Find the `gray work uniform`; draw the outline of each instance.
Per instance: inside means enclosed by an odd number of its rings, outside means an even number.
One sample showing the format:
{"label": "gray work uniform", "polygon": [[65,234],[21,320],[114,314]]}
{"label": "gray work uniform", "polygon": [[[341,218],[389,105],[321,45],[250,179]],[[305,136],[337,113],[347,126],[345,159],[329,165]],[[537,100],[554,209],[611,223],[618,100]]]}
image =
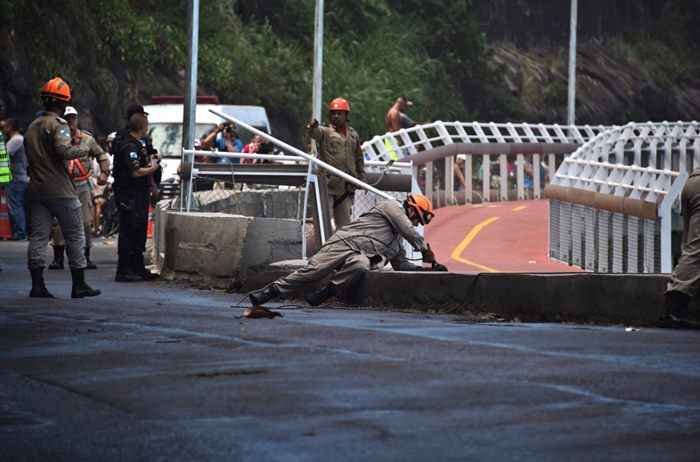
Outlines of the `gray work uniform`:
{"label": "gray work uniform", "polygon": [[680,292],[692,298],[697,294],[700,283],[700,169],[696,169],[690,175],[682,191],[681,199],[683,222],[683,235],[682,239],[681,256],[671,276],[671,280],[667,290]]}
{"label": "gray work uniform", "polygon": [[[348,174],[361,180],[364,178],[364,160],[359,136],[355,130],[348,126],[345,134],[340,133],[333,127],[317,126],[309,130],[310,137],[318,143],[319,159]],[[328,189],[333,215],[337,229],[350,223],[352,202],[356,186],[335,175],[328,173],[324,170],[320,170],[319,175],[328,175]]]}
{"label": "gray work uniform", "polygon": [[[90,184],[89,177],[87,179],[77,178],[70,175],[81,205],[81,214],[85,238],[85,248],[91,248],[91,227],[93,219],[93,209],[92,188]],[[82,164],[83,171],[92,174],[92,160],[96,159],[99,164],[101,172],[109,173],[109,158],[89,132],[81,131],[85,139],[84,143],[88,149],[88,156],[76,160]],[[52,229],[52,240],[54,246],[64,247],[65,243],[60,227],[55,223]],[[80,174],[80,172],[76,172],[76,176]],[[77,168],[73,166],[73,171]]]}
{"label": "gray work uniform", "polygon": [[45,112],[31,123],[25,134],[25,152],[27,156],[29,183],[27,193],[30,221],[28,256],[28,267],[32,269],[45,268],[48,245],[53,217],[56,217],[65,238],[69,264],[72,269],[82,269],[86,267],[86,260],[84,254],[85,239],[81,217],[81,206],[78,196],[65,168],[64,161],[86,156],[89,149],[84,138],[78,146],[71,145],[70,130],[65,120],[51,112]]}
{"label": "gray work uniform", "polygon": [[409,262],[401,245],[401,238],[405,239],[417,250],[424,250],[426,246],[423,237],[419,235],[408,218],[401,204],[396,201],[389,200],[380,202],[357,220],[338,230],[317,253],[311,258],[305,267],[277,280],[273,283],[282,296],[288,296],[322,280],[337,271],[332,277],[331,283],[341,290],[346,289],[360,279],[367,271],[389,261],[395,270],[411,271],[421,269]]}

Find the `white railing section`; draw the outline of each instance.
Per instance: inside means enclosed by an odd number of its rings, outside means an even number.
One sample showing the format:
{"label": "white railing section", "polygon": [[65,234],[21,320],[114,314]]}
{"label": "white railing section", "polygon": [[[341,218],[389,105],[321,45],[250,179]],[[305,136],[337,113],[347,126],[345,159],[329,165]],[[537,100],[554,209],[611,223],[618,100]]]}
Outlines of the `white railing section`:
{"label": "white railing section", "polygon": [[[504,153],[495,155],[458,155],[426,164],[416,172],[417,186],[438,206],[462,203],[532,199],[540,199],[544,187],[553,176],[565,155],[561,154],[529,155],[516,154],[510,155]],[[536,143],[555,144],[570,143],[583,144],[606,129],[602,126],[577,126],[513,123],[498,124],[473,122],[469,123],[438,121],[376,136],[361,146],[366,160],[397,161],[416,153],[456,143]]]}
{"label": "white railing section", "polygon": [[549,257],[589,271],[623,273],[669,273],[672,268],[671,238],[673,210],[689,172],[700,165],[700,126],[695,122],[659,123],[632,123],[603,132],[583,145],[574,153],[563,161],[552,181],[550,208]]}

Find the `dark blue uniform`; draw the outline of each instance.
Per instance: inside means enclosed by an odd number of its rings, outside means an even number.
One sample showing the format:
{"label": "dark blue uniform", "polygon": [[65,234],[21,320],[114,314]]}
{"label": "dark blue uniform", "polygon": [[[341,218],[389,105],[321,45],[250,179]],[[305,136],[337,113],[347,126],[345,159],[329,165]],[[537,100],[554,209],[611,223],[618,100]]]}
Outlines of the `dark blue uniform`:
{"label": "dark blue uniform", "polygon": [[119,210],[119,219],[118,260],[117,275],[135,273],[141,275],[145,271],[143,255],[145,248],[150,198],[149,176],[135,177],[131,175],[138,169],[150,166],[151,157],[144,143],[129,134],[120,143],[115,152],[113,174],[115,180],[113,186],[115,197]]}

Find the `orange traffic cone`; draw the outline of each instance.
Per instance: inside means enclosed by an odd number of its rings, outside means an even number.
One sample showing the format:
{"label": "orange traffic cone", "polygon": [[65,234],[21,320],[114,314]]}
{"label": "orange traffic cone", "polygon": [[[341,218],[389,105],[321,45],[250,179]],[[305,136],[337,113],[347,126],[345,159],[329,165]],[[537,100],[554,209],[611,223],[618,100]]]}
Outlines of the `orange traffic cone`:
{"label": "orange traffic cone", "polygon": [[147,228],[147,238],[150,239],[153,237],[154,225],[155,210],[154,207],[149,205],[148,219]]}
{"label": "orange traffic cone", "polygon": [[12,239],[12,232],[11,225],[9,217],[9,209],[7,203],[7,199],[5,191],[5,188],[0,187],[0,238],[7,239]]}

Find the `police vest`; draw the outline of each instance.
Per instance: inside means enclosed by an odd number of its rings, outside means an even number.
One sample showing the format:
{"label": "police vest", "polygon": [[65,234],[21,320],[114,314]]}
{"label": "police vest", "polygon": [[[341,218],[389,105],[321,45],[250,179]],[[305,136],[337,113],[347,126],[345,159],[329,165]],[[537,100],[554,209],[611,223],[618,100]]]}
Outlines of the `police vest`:
{"label": "police vest", "polygon": [[10,182],[12,177],[10,166],[10,160],[9,155],[6,148],[4,135],[0,132],[0,184],[6,184]]}

